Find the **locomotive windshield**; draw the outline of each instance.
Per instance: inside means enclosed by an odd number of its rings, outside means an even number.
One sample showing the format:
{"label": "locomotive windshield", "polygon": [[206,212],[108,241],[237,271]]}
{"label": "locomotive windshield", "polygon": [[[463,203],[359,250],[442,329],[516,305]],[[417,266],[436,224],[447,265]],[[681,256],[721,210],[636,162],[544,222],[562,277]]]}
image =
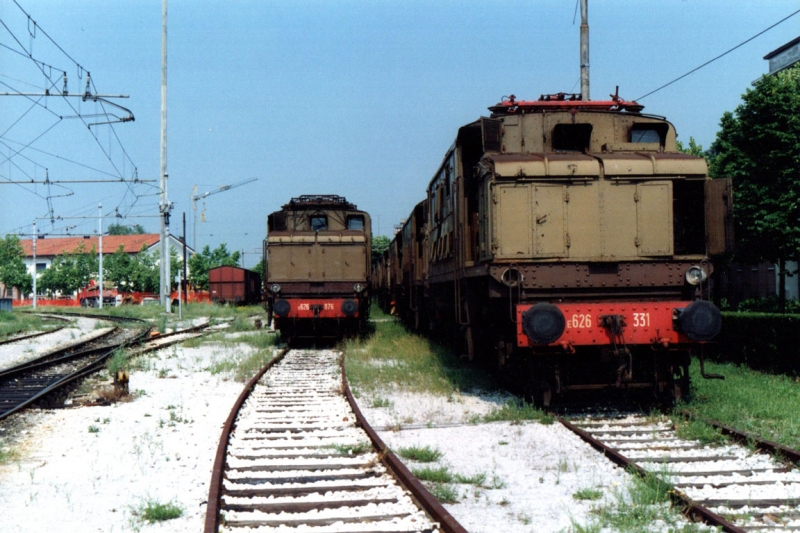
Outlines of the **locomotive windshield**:
{"label": "locomotive windshield", "polygon": [[323,231],[327,229],[327,216],[323,215],[314,215],[310,217],[310,221],[311,229],[316,232]]}
{"label": "locomotive windshield", "polygon": [[630,142],[635,143],[652,143],[663,144],[663,139],[666,134],[667,125],[653,124],[635,124],[631,130],[631,138]]}
{"label": "locomotive windshield", "polygon": [[347,229],[351,230],[364,231],[364,217],[361,215],[347,215]]}

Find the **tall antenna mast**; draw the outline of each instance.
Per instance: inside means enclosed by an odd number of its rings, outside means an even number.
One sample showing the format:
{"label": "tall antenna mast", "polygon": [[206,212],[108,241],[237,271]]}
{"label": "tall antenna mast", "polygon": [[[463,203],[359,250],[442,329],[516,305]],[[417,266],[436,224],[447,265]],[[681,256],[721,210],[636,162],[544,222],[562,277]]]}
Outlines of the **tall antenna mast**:
{"label": "tall antenna mast", "polygon": [[581,92],[581,100],[586,101],[590,101],[589,80],[589,37],[588,14],[588,0],[581,0],[581,15],[580,38],[580,70]]}

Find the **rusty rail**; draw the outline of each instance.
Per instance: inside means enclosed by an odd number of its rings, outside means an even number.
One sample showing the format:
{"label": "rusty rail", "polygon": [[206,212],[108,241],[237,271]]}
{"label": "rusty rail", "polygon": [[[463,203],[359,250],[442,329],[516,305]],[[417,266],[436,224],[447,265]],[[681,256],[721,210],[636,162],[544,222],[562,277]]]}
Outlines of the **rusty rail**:
{"label": "rusty rail", "polygon": [[732,438],[737,442],[748,445],[752,445],[757,449],[764,451],[783,461],[792,463],[792,466],[800,464],[800,451],[785,446],[772,441],[764,440],[729,426],[725,425],[718,421],[704,418],[696,415],[687,410],[683,410],[678,413],[685,418],[697,420],[707,424],[718,430],[723,434]]}
{"label": "rusty rail", "polygon": [[[667,483],[663,482],[670,487],[669,494],[674,503],[681,505],[683,514],[712,526],[722,528],[722,531],[733,533],[745,533],[745,530],[736,526],[721,516],[702,506],[696,504],[687,496]],[[581,429],[562,418],[558,418],[560,423],[594,448],[602,453],[614,463],[644,478],[650,474],[638,465]]]}
{"label": "rusty rail", "polygon": [[[345,377],[343,359],[341,367],[342,390],[356,418],[356,425],[365,431],[382,458],[381,461],[391,474],[405,487],[409,490],[416,501],[442,528],[445,533],[468,533],[455,519],[427,490],[389,449],[367,422],[357,405]],[[240,409],[261,377],[284,356],[289,349],[285,349],[249,381],[235,403],[228,418],[224,424],[214,464],[209,492],[204,529],[204,533],[217,533],[219,525],[223,478],[229,438],[234,426]]]}
{"label": "rusty rail", "polygon": [[345,374],[343,357],[342,360],[342,388],[356,418],[356,425],[365,431],[382,458],[381,461],[388,470],[398,481],[402,485],[408,489],[421,507],[436,521],[440,523],[442,530],[446,533],[467,533],[466,529],[436,500],[419,480],[413,475],[393,452],[388,448],[375,431],[368,423],[358,407],[350,389]]}
{"label": "rusty rail", "polygon": [[[4,419],[28,406],[55,391],[75,381],[99,370],[104,366],[105,362],[118,348],[138,342],[145,337],[148,329],[140,331],[137,337],[129,341],[123,341],[63,355],[57,358],[52,358],[52,354],[43,357],[31,362],[27,362],[0,373],[0,378],[9,381],[27,373],[33,373],[64,362],[99,354],[83,366],[67,374],[59,375],[58,379],[45,386],[24,400],[0,413],[0,419]],[[89,340],[85,344],[95,342],[100,338],[104,338],[119,331],[119,327],[115,330],[97,338]],[[66,348],[67,352],[75,349],[80,344]],[[14,392],[9,389],[5,392]]]}
{"label": "rusty rail", "polygon": [[232,409],[223,427],[213,467],[205,518],[204,533],[217,533],[219,525],[221,496],[222,492],[223,476],[225,468],[229,439],[237,418],[239,411],[257,383],[266,372],[282,359],[289,349],[285,347],[281,352],[259,371],[246,385],[234,404]]}

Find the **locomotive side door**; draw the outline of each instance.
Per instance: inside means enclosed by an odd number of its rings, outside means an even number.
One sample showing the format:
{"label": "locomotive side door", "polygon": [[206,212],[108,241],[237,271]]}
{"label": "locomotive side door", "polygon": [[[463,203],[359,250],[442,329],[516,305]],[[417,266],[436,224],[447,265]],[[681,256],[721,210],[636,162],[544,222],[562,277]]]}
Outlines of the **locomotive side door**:
{"label": "locomotive side door", "polygon": [[496,258],[507,259],[517,259],[530,258],[533,253],[532,193],[533,185],[529,183],[515,183],[495,183],[491,190],[493,207],[492,226],[492,249]]}
{"label": "locomotive side door", "polygon": [[534,184],[533,208],[534,258],[564,257],[568,255],[568,241],[565,229],[567,225],[567,211],[565,207],[567,197],[567,188],[560,184]]}

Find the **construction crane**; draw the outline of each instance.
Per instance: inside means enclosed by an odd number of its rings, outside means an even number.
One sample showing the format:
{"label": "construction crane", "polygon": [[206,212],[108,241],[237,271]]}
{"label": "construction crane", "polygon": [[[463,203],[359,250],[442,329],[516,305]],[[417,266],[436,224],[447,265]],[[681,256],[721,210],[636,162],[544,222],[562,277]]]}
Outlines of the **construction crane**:
{"label": "construction crane", "polygon": [[193,189],[193,193],[191,197],[192,203],[192,209],[194,214],[193,237],[193,242],[192,246],[196,251],[197,227],[198,222],[197,219],[197,201],[205,198],[214,194],[220,193],[231,189],[257,180],[258,178],[253,177],[233,184],[221,186],[215,190],[208,191],[202,194],[197,194],[197,185],[194,185]]}

